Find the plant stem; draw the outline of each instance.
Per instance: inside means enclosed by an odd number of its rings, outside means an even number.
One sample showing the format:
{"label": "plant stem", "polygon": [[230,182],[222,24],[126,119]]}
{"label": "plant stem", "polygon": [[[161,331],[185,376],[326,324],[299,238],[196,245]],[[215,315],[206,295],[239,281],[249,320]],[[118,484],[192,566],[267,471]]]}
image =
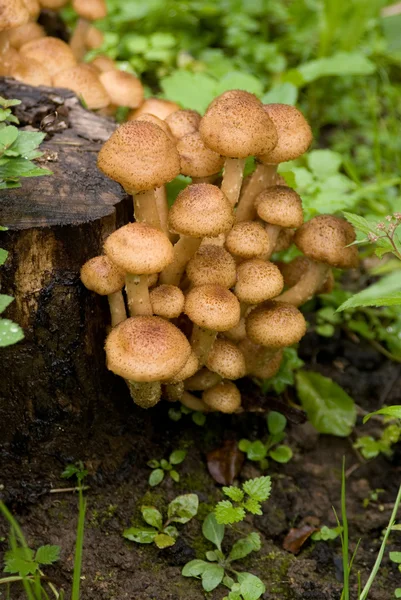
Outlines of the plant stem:
{"label": "plant stem", "polygon": [[83,489],[82,482],[79,480],[79,509],[76,544],[75,549],[74,565],[73,580],[71,600],[80,600],[80,583],[82,563],[85,516],[86,512],[86,501],[83,496]]}
{"label": "plant stem", "polygon": [[342,474],[341,497],[341,506],[342,524],[343,530],[342,534],[343,538],[343,546],[342,550],[344,578],[344,587],[343,591],[344,595],[344,600],[349,600],[349,573],[350,575],[349,566],[349,539],[348,524],[346,508],[346,498],[345,494],[346,490],[345,469],[345,457],[343,457]]}

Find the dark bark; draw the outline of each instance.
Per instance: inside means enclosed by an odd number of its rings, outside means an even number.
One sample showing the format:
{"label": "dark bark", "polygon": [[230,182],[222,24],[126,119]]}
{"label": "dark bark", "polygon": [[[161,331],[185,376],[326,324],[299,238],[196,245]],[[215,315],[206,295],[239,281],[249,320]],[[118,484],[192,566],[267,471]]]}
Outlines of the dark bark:
{"label": "dark bark", "polygon": [[29,87],[8,79],[0,79],[0,95],[9,98],[19,98],[23,103],[14,110],[23,126],[41,128],[49,133],[41,148],[44,153],[41,164],[53,170],[54,175],[22,180],[22,188],[0,191],[0,223],[10,229],[1,236],[0,245],[9,251],[9,258],[0,271],[1,292],[16,297],[4,316],[13,319],[23,327],[26,339],[13,346],[0,349],[0,442],[10,441],[37,419],[56,422],[77,415],[88,424],[96,407],[106,406],[110,399],[110,391],[116,380],[106,371],[103,348],[106,326],[109,321],[107,300],[87,291],[79,280],[79,269],[85,261],[101,252],[104,239],[116,228],[130,220],[133,205],[120,186],[104,176],[96,167],[97,151],[113,131],[115,124],[83,109],[74,95],[66,90]]}

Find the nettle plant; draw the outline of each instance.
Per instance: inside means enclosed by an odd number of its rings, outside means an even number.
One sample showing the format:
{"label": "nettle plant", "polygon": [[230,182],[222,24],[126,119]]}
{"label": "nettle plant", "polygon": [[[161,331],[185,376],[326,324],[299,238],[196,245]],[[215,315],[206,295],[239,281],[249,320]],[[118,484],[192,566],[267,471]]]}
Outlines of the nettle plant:
{"label": "nettle plant", "polygon": [[278,463],[286,463],[292,458],[293,454],[290,447],[280,443],[286,437],[284,432],[287,422],[286,417],[280,413],[272,410],[266,417],[268,432],[269,434],[267,440],[264,442],[260,440],[252,441],[243,438],[239,443],[239,449],[246,453],[248,460],[258,462],[261,469],[266,470],[269,465],[269,458]]}
{"label": "nettle plant", "polygon": [[264,476],[245,481],[241,488],[235,486],[223,487],[223,493],[230,499],[220,501],[216,506],[214,513],[218,523],[223,524],[232,524],[242,521],[248,512],[255,515],[262,515],[262,502],[266,501],[270,496],[271,490],[271,480],[270,476]]}
{"label": "nettle plant", "polygon": [[188,451],[182,450],[175,450],[170,455],[168,460],[162,458],[160,461],[153,459],[146,464],[153,469],[149,477],[149,485],[154,487],[160,484],[167,473],[175,483],[180,481],[180,475],[174,467],[180,464],[184,461]]}

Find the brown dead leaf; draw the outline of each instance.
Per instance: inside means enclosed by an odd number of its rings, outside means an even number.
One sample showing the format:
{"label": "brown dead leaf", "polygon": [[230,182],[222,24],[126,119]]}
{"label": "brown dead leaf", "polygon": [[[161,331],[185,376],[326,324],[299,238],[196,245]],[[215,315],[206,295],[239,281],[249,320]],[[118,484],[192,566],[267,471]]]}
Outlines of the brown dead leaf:
{"label": "brown dead leaf", "polygon": [[223,445],[223,446],[208,453],[207,456],[207,465],[210,474],[217,483],[224,485],[231,485],[239,474],[243,464],[245,456],[238,448],[237,442],[232,440],[226,440]]}
{"label": "brown dead leaf", "polygon": [[310,525],[304,525],[299,528],[294,528],[290,529],[283,542],[283,548],[288,551],[295,555],[299,553],[303,545],[309,538],[313,533],[319,530],[319,529]]}

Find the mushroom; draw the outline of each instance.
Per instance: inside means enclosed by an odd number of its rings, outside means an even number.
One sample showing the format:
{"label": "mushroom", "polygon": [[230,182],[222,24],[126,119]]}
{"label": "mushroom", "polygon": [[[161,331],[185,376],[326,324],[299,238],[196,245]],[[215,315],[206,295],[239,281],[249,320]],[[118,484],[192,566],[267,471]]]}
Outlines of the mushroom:
{"label": "mushroom", "polygon": [[[288,263],[276,263],[282,274],[284,279],[284,283],[287,288],[291,288],[292,287],[301,280],[311,267],[312,260],[302,255],[298,256]],[[327,278],[322,286],[316,292],[316,294],[330,293],[334,286],[334,277],[330,268]]]}
{"label": "mushroom", "polygon": [[145,113],[152,114],[158,117],[163,120],[169,115],[174,112],[180,109],[179,105],[173,102],[167,100],[156,98],[151,97],[146,99],[142,105],[138,108],[130,112],[127,117],[128,121],[137,119],[139,115]]}
{"label": "mushroom", "polygon": [[188,135],[198,131],[201,119],[201,115],[195,110],[177,110],[166,117],[166,122],[169,126],[172,133],[177,140],[177,141]]}
{"label": "mushroom", "polygon": [[246,367],[245,358],[241,350],[231,341],[221,338],[217,338],[209,352],[206,360],[205,365],[209,370],[218,374],[224,379],[235,380],[245,376],[246,372]]}
{"label": "mushroom", "polygon": [[152,308],[154,314],[162,317],[166,319],[170,319],[177,318],[183,311],[185,300],[184,294],[178,286],[163,284],[156,287],[150,292],[150,300]]}
{"label": "mushroom", "polygon": [[33,59],[28,60],[20,60],[14,64],[10,69],[10,75],[16,80],[32,86],[46,86],[50,87],[52,84],[52,80],[49,73],[43,64]]}
{"label": "mushroom", "polygon": [[70,46],[74,55],[78,61],[82,60],[86,52],[86,43],[87,35],[93,21],[101,19],[107,16],[107,8],[105,0],[72,0],[72,6],[78,15],[79,18],[72,36],[70,40]]}
{"label": "mushroom", "polygon": [[94,110],[107,107],[110,103],[110,97],[101,82],[97,71],[93,66],[85,64],[80,64],[56,73],[53,77],[53,84],[57,87],[63,87],[74,91],[78,96],[82,97],[88,108]]}
{"label": "mushroom", "polygon": [[186,390],[193,391],[203,391],[212,387],[221,381],[221,377],[216,373],[211,371],[205,367],[203,367],[190,377],[185,380],[184,385]]}
{"label": "mushroom", "polygon": [[7,31],[21,26],[28,22],[30,15],[28,9],[23,1],[24,0],[0,0],[0,55],[9,48],[9,39]]}
{"label": "mushroom", "polygon": [[188,176],[192,178],[193,183],[210,183],[215,180],[218,174],[222,168],[224,163],[224,158],[209,148],[204,144],[198,131],[187,135],[178,140],[177,148],[180,158],[180,164],[181,174]]}
{"label": "mushroom", "polygon": [[323,286],[329,275],[330,267],[335,267],[343,269],[356,268],[358,264],[358,252],[355,246],[350,246],[355,240],[355,232],[351,224],[343,219],[329,215],[318,215],[300,227],[295,234],[294,241],[296,245],[310,260],[307,270],[296,284],[279,296],[276,300],[293,304],[295,306],[299,306],[308,300]]}
{"label": "mushroom", "polygon": [[217,411],[229,414],[236,412],[241,408],[241,395],[236,385],[229,381],[223,381],[203,392],[202,397],[202,401],[210,408]]}
{"label": "mushroom", "polygon": [[225,241],[225,245],[228,251],[240,259],[246,259],[258,257],[265,255],[268,251],[270,243],[268,234],[260,223],[251,221],[244,221],[246,222],[236,223],[228,234]]}
{"label": "mushroom", "polygon": [[195,254],[189,261],[186,267],[186,273],[189,280],[193,286],[197,286],[207,284],[217,284],[230,289],[236,283],[236,263],[230,253],[220,246],[210,245],[200,246]]}
{"label": "mushroom", "polygon": [[80,279],[87,289],[95,292],[100,295],[107,295],[110,309],[112,327],[114,327],[127,318],[124,300],[121,291],[124,285],[125,275],[107,256],[97,256],[86,262],[81,269]]}
{"label": "mushroom", "polygon": [[22,45],[31,41],[42,38],[46,36],[46,34],[42,26],[35,22],[30,21],[16,28],[12,29],[8,31],[8,38],[10,46],[18,50],[19,50]]}
{"label": "mushroom", "polygon": [[166,236],[159,230],[144,223],[129,223],[112,233],[107,239],[104,245],[104,249],[108,257],[122,270],[126,273],[126,288],[130,315],[152,315],[152,307],[149,296],[148,281],[148,275],[160,272],[173,259],[173,246]]}
{"label": "mushroom", "polygon": [[189,358],[182,369],[172,378],[168,381],[166,383],[164,387],[164,391],[169,401],[176,401],[181,399],[184,393],[185,388],[184,381],[191,377],[195,374],[199,367],[199,363],[195,354],[192,350]]}
{"label": "mushroom", "polygon": [[63,7],[67,4],[69,0],[39,0],[41,6],[44,8],[52,10],[58,10]]}
{"label": "mushroom", "polygon": [[113,105],[134,108],[140,106],[143,101],[144,91],[142,84],[139,79],[130,73],[114,69],[101,73],[99,76],[100,81],[105,89]]}
{"label": "mushroom", "polygon": [[282,350],[279,350],[272,355],[271,349],[267,347],[255,344],[247,338],[245,338],[237,345],[242,352],[246,363],[246,374],[262,379],[269,379],[275,376],[280,368],[283,356]]}
{"label": "mushroom", "polygon": [[32,58],[45,65],[51,76],[53,77],[60,72],[71,68],[76,65],[76,60],[68,44],[59,39],[49,36],[31,41],[21,46],[20,51],[22,58],[28,59]]}
{"label": "mushroom", "polygon": [[284,285],[283,277],[277,266],[271,262],[256,258],[243,261],[237,268],[237,281],[233,291],[241,303],[241,316],[244,316],[249,306],[259,304],[267,300],[275,298],[282,292]]}
{"label": "mushroom", "polygon": [[106,72],[112,70],[117,69],[117,66],[114,60],[107,56],[103,55],[98,55],[91,60],[88,64],[95,67],[99,72]]}
{"label": "mushroom", "polygon": [[29,13],[29,18],[31,22],[35,22],[38,18],[40,14],[41,10],[41,6],[40,5],[39,0],[23,0],[23,2]]}
{"label": "mushroom", "polygon": [[90,50],[94,50],[102,46],[105,38],[103,32],[96,27],[92,25],[89,28],[85,37],[85,46]]}

